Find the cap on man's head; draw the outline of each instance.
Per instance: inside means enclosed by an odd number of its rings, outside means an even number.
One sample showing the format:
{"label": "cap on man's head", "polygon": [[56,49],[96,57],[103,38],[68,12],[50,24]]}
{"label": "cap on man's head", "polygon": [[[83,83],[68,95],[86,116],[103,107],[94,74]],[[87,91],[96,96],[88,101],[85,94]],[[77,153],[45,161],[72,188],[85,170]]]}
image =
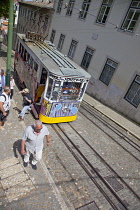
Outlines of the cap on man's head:
{"label": "cap on man's head", "polygon": [[29,90],[26,88],[22,90],[22,92],[27,93],[29,93]]}

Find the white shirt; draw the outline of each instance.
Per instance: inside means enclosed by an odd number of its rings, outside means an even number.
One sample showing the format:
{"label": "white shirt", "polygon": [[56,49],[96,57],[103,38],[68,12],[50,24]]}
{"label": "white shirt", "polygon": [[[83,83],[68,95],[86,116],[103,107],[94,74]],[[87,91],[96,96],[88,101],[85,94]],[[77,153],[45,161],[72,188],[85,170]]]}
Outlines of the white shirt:
{"label": "white shirt", "polygon": [[[5,103],[3,105],[4,110],[7,111],[10,109],[11,102],[10,101],[10,97],[4,92],[3,91],[2,95],[6,95],[5,96],[4,98],[4,96],[0,96],[0,102],[1,102]],[[5,98],[6,96],[6,99],[5,101]]]}
{"label": "white shirt", "polygon": [[25,144],[27,148],[28,148],[31,153],[37,152],[36,153],[42,150],[43,148],[43,138],[47,135],[49,135],[49,132],[46,126],[42,125],[42,128],[40,132],[41,133],[35,134],[34,130],[33,125],[31,125],[27,127],[23,135],[22,139],[26,141]]}
{"label": "white shirt", "polygon": [[0,74],[0,87],[6,86],[5,85],[5,76],[3,75],[2,77]]}
{"label": "white shirt", "polygon": [[10,79],[10,89],[14,89],[15,82],[13,78],[11,81]]}

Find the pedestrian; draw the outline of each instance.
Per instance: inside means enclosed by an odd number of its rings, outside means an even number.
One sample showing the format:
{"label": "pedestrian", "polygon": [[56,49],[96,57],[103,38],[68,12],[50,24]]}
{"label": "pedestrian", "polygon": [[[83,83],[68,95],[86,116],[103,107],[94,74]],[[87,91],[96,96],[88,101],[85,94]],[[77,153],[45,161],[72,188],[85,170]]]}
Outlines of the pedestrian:
{"label": "pedestrian", "polygon": [[[43,123],[39,120],[36,120],[34,123],[34,125],[31,125],[27,127],[23,135],[21,145],[21,154],[24,155],[24,167],[27,167],[29,162],[30,154],[34,155],[33,156],[32,163],[31,161],[32,168],[36,170],[37,168],[36,164],[40,159],[41,161],[42,156],[43,144],[43,139],[46,135],[47,145],[48,147],[50,144],[50,140],[51,140],[49,132],[46,126],[42,124]],[[25,145],[26,147],[26,153],[25,150]]]}
{"label": "pedestrian", "polygon": [[0,69],[0,95],[2,93],[2,89],[5,85],[5,79],[4,70],[2,69]]}
{"label": "pedestrian", "polygon": [[24,120],[24,116],[27,110],[30,110],[31,102],[32,104],[32,99],[29,93],[29,90],[26,88],[19,92],[19,93],[23,94],[23,110],[22,108],[21,112],[19,116],[21,122],[22,121]]}
{"label": "pedestrian", "polygon": [[11,101],[12,100],[14,92],[15,81],[14,80],[13,76],[11,74],[10,81],[10,90],[11,88],[10,96]]}
{"label": "pedestrian", "polygon": [[9,86],[5,86],[4,88],[4,92],[0,95],[0,129],[3,129],[4,124],[6,120],[9,113],[10,107],[10,95],[9,97],[10,92],[10,88]]}

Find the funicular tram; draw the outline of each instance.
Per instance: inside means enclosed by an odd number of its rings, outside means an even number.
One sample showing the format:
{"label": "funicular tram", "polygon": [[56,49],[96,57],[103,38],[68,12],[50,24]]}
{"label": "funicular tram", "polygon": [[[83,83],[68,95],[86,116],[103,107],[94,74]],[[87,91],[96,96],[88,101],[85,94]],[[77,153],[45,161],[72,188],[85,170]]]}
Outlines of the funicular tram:
{"label": "funicular tram", "polygon": [[26,34],[18,34],[17,36],[16,51],[15,56],[14,69],[17,73],[21,81],[24,81],[25,85],[30,91],[33,101],[32,108],[35,118],[39,118],[42,122],[47,123],[54,123],[67,122],[72,121],[76,119],[78,110],[86,89],[90,76],[88,73],[57,50],[51,42],[42,40],[41,36],[34,33],[29,32]]}

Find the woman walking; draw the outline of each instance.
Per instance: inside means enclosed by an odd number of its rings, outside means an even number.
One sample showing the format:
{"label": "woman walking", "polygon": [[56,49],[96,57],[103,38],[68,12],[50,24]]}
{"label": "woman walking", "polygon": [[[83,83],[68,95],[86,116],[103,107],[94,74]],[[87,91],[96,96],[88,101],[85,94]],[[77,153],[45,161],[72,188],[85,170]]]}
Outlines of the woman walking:
{"label": "woman walking", "polygon": [[12,100],[13,95],[14,91],[15,82],[13,78],[13,76],[11,76],[10,79],[10,90],[11,88],[10,99]]}

